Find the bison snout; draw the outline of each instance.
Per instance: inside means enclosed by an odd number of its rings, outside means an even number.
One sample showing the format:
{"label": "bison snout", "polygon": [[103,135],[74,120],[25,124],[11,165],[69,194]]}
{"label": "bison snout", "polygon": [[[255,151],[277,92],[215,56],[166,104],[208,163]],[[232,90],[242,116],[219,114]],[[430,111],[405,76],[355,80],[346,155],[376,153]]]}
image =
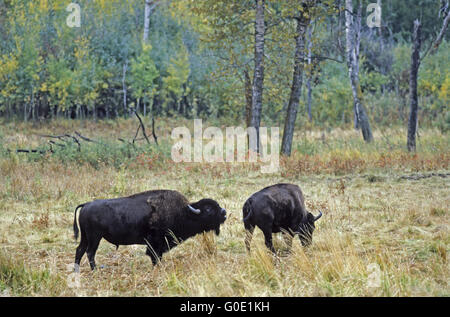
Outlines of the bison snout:
{"label": "bison snout", "polygon": [[226,220],[226,211],[223,207],[221,210],[221,214]]}

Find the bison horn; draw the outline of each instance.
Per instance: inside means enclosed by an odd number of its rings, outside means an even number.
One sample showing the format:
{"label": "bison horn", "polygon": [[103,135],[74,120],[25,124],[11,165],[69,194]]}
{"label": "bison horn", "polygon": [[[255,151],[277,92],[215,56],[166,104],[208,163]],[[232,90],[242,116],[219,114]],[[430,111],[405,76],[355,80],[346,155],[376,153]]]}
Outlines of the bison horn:
{"label": "bison horn", "polygon": [[322,216],[323,215],[321,211],[319,211],[319,215],[314,218],[314,222],[320,219]]}
{"label": "bison horn", "polygon": [[188,205],[189,209],[194,213],[196,214],[200,214],[201,210],[200,209],[196,209],[194,208],[190,205]]}

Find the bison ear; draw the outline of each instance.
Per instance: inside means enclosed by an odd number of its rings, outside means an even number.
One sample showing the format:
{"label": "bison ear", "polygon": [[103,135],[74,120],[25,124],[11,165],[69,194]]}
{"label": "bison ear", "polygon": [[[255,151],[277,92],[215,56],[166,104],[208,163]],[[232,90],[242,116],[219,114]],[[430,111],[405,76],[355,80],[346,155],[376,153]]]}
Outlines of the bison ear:
{"label": "bison ear", "polygon": [[308,212],[307,217],[308,224],[309,223],[314,223],[315,219],[314,215],[312,213]]}

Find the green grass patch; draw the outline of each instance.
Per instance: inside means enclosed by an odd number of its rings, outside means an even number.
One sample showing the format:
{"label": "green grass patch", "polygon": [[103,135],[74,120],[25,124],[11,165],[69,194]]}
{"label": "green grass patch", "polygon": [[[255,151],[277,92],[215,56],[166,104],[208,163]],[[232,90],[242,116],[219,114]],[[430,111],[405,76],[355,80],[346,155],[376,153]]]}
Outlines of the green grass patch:
{"label": "green grass patch", "polygon": [[54,296],[59,294],[65,286],[65,283],[63,279],[50,273],[49,269],[32,269],[17,261],[10,258],[5,253],[0,253],[0,292],[8,293],[11,295],[28,296],[32,296],[36,294]]}

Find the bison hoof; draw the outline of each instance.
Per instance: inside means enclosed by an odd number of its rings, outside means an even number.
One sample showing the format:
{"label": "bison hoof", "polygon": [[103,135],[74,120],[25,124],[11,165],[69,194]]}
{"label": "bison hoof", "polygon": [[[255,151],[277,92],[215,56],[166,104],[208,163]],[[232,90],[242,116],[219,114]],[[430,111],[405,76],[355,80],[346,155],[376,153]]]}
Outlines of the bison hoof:
{"label": "bison hoof", "polygon": [[74,272],[76,273],[80,273],[80,268],[79,264],[74,264]]}

